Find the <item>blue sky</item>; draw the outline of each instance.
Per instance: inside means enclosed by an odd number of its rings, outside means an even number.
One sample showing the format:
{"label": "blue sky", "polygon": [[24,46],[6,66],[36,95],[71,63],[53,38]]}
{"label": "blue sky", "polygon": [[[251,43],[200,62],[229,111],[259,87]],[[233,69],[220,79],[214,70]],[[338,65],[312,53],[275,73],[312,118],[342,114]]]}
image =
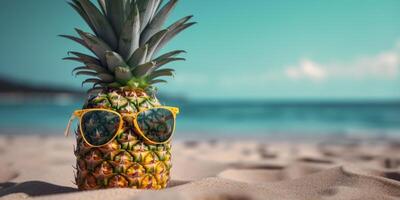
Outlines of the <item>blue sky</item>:
{"label": "blue sky", "polygon": [[[400,0],[354,0],[318,1],[314,0],[290,1],[253,0],[249,1],[207,0],[182,0],[171,18],[171,22],[185,15],[194,14],[199,24],[184,33],[170,45],[166,49],[186,49],[188,62],[174,64],[177,71],[176,79],[170,79],[170,84],[159,87],[164,93],[182,95],[195,99],[388,99],[400,98]],[[27,84],[38,83],[53,84],[79,88],[81,78],[75,78],[70,74],[76,63],[61,61],[68,50],[82,50],[81,47],[56,36],[60,34],[73,34],[73,27],[87,28],[74,11],[62,0],[3,0],[0,10],[0,21],[2,25],[0,41],[1,75],[15,78]]]}

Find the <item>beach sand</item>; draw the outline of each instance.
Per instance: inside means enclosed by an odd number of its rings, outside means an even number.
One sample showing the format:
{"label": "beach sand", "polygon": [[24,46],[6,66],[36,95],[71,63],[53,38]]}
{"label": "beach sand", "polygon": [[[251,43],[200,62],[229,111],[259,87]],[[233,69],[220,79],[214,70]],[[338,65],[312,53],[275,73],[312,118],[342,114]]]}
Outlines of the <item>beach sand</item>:
{"label": "beach sand", "polygon": [[73,153],[74,139],[51,136],[0,136],[0,199],[56,199],[60,200],[75,199],[114,199],[209,200],[294,199],[298,200],[335,199],[375,199],[379,200],[390,199],[400,199],[400,141],[396,139],[382,138],[370,138],[366,139],[354,138],[332,138],[316,141],[309,140],[301,141],[272,141],[267,139],[229,140],[225,139],[197,141],[179,140],[173,142],[173,161],[172,180],[168,189],[157,191],[144,191],[129,189],[114,189],[82,192],[77,190],[73,183],[73,167],[75,160]]}

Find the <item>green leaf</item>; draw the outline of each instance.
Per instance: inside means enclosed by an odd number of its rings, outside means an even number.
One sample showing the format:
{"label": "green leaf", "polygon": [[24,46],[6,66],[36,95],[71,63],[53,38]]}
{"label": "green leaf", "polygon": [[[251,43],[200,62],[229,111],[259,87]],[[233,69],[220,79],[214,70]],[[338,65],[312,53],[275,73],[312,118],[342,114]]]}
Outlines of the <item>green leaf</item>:
{"label": "green leaf", "polygon": [[88,66],[76,67],[73,71],[72,69],[72,74],[73,74],[78,71],[82,70],[83,71],[87,71],[87,70],[98,73],[98,74],[101,73],[108,73],[108,71],[107,71],[103,68],[98,66],[90,65]]}
{"label": "green leaf", "polygon": [[82,82],[82,87],[86,84],[94,83],[93,84],[101,83],[101,80],[100,79],[96,79],[92,78],[90,79],[86,79],[86,80]]}
{"label": "green leaf", "polygon": [[101,66],[94,64],[87,64],[87,67],[90,69],[95,71],[99,73],[110,73],[107,69]]}
{"label": "green leaf", "polygon": [[192,17],[193,19],[193,15],[189,15],[191,16],[187,16],[177,21],[168,27],[169,30],[173,30],[180,26],[181,26],[191,19]]}
{"label": "green leaf", "polygon": [[146,61],[148,49],[148,44],[137,49],[133,54],[128,61],[128,65],[132,68],[137,66],[138,65],[144,64]]}
{"label": "green leaf", "polygon": [[168,32],[168,30],[166,29],[164,30],[163,30],[154,35],[148,42],[149,48],[147,53],[146,62],[150,61],[152,58],[157,48],[160,43],[166,36]]}
{"label": "green leaf", "polygon": [[126,19],[125,12],[125,10],[126,0],[108,0],[106,1],[107,7],[107,13],[108,13],[107,17],[108,19],[111,23],[114,28],[116,35],[119,36],[123,27],[123,25]]}
{"label": "green leaf", "polygon": [[172,51],[164,54],[155,59],[154,61],[158,63],[159,62],[160,62],[164,59],[176,56],[182,53],[186,53],[186,51],[182,50],[175,50],[177,51]]}
{"label": "green leaf", "polygon": [[185,59],[183,58],[166,58],[164,59],[163,59],[156,63],[156,64],[153,70],[155,70],[169,63],[177,61],[185,61]]}
{"label": "green leaf", "polygon": [[75,76],[81,76],[79,75],[90,76],[97,76],[98,74],[98,73],[91,71],[80,71],[76,73]]}
{"label": "green leaf", "polygon": [[154,0],[155,2],[153,8],[151,12],[152,13],[150,19],[151,22],[154,18],[162,3],[162,0]]}
{"label": "green leaf", "polygon": [[141,0],[137,1],[137,2],[139,10],[140,14],[141,12],[140,18],[140,22],[141,26],[140,30],[141,32],[145,29],[149,22],[151,18],[153,9],[156,5],[154,0]]}
{"label": "green leaf", "polygon": [[100,73],[96,75],[98,76],[96,77],[99,77],[103,82],[110,83],[115,81],[114,75],[113,77],[112,75],[105,73]]}
{"label": "green leaf", "polygon": [[99,4],[103,14],[104,15],[106,16],[107,15],[107,11],[106,0],[98,0],[98,4]]}
{"label": "green leaf", "polygon": [[76,61],[81,63],[86,64],[85,61],[80,58],[74,57],[67,57],[63,58],[63,60],[67,60]]}
{"label": "green leaf", "polygon": [[133,77],[132,73],[130,69],[126,67],[117,67],[115,70],[115,74],[116,80],[120,83],[124,85]]}
{"label": "green leaf", "polygon": [[82,67],[77,67],[72,70],[72,74],[73,74],[78,71],[81,70],[91,70],[85,66],[80,66]]}
{"label": "green leaf", "polygon": [[131,1],[132,0],[125,0],[125,19],[129,19],[128,18],[131,13],[132,9],[136,7],[137,5],[135,0]]}
{"label": "green leaf", "polygon": [[132,72],[135,77],[142,77],[148,74],[155,65],[157,63],[153,62],[147,62],[147,63],[140,65],[134,68]]}
{"label": "green leaf", "polygon": [[107,43],[104,42],[100,39],[93,35],[89,33],[86,33],[78,29],[75,29],[84,41],[90,50],[99,58],[102,63],[102,64],[106,64],[105,52],[110,51],[112,51],[111,47],[109,47]]}
{"label": "green leaf", "polygon": [[111,51],[107,51],[105,55],[106,55],[107,66],[110,71],[113,72],[114,72],[116,67],[123,67],[127,66],[127,65],[123,59],[118,53]]}
{"label": "green leaf", "polygon": [[168,33],[166,35],[157,47],[154,53],[156,53],[160,50],[171,40],[177,35],[181,32],[195,24],[196,24],[196,22],[192,22],[190,23],[184,24],[179,26],[174,29],[169,29]]}
{"label": "green leaf", "polygon": [[161,30],[163,25],[169,16],[171,12],[175,7],[178,0],[170,0],[154,17],[150,23],[144,30],[142,34],[141,40],[141,44],[143,44],[147,42],[153,35]]}
{"label": "green leaf", "polygon": [[154,84],[163,83],[167,83],[167,81],[160,79],[157,79],[149,81],[149,84],[153,85]]}
{"label": "green leaf", "polygon": [[70,54],[71,54],[76,56],[82,60],[85,64],[90,64],[88,63],[95,64],[101,66],[101,62],[96,58],[92,56],[77,52],[71,51],[67,53]]}
{"label": "green leaf", "polygon": [[110,83],[114,81],[114,77],[112,75],[105,73],[99,73],[91,71],[80,71],[75,74],[77,76],[83,75],[86,76],[91,76],[100,78],[103,82],[110,82]]}
{"label": "green leaf", "polygon": [[87,91],[87,94],[95,94],[103,91],[104,89],[104,87],[94,87],[90,89]]}
{"label": "green leaf", "polygon": [[135,50],[139,47],[140,33],[140,22],[139,11],[136,4],[134,4],[135,8],[131,10],[131,12],[122,29],[121,34],[119,41],[119,51],[124,58],[126,59],[130,58]]}
{"label": "green leaf", "polygon": [[118,88],[123,86],[119,83],[117,82],[113,82],[109,84],[108,83],[108,87],[114,88]]}
{"label": "green leaf", "polygon": [[161,8],[161,4],[162,5],[164,0],[160,0],[159,3],[158,1],[155,8],[157,9],[154,10],[154,14]]}
{"label": "green leaf", "polygon": [[84,42],[85,41],[81,39],[73,36],[65,35],[58,35],[61,37],[66,38],[75,42],[79,44],[80,44],[88,49],[90,49],[88,45]]}
{"label": "green leaf", "polygon": [[90,70],[97,73],[110,73],[107,70],[102,67],[94,65],[88,65],[86,66],[77,67],[72,71],[72,75],[73,74],[78,71],[83,70]]}
{"label": "green leaf", "polygon": [[174,74],[175,70],[173,69],[162,69],[155,71],[150,74],[149,76],[149,80],[153,80],[160,77],[165,76],[174,76]]}
{"label": "green leaf", "polygon": [[75,0],[75,2],[79,2],[81,6],[87,15],[92,25],[95,29],[96,35],[98,35],[103,40],[109,44],[112,49],[116,49],[118,44],[117,38],[112,27],[105,16],[103,15],[91,1],[87,0]]}
{"label": "green leaf", "polygon": [[69,5],[73,8],[74,8],[77,13],[82,17],[87,24],[92,30],[94,32],[97,34],[97,32],[95,28],[91,22],[88,16],[77,0],[73,0],[73,2],[68,2]]}

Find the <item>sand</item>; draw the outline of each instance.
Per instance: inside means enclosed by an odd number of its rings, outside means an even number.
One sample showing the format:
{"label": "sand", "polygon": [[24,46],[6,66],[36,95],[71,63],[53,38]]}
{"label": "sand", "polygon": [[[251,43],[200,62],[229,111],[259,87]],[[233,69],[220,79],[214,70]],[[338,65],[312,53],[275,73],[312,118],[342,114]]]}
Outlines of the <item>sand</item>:
{"label": "sand", "polygon": [[328,138],[316,141],[310,140],[272,141],[267,138],[242,140],[229,140],[225,139],[197,141],[178,140],[173,143],[173,161],[172,180],[168,189],[160,191],[144,191],[129,189],[114,189],[82,192],[77,190],[72,182],[73,178],[73,165],[75,161],[72,151],[74,142],[73,138],[68,138],[49,136],[0,136],[0,199],[56,199],[60,200],[75,199],[96,199],[187,200],[214,200],[291,199],[295,200],[338,199],[375,199],[379,200],[390,199],[400,199],[400,141],[396,139],[384,138]]}

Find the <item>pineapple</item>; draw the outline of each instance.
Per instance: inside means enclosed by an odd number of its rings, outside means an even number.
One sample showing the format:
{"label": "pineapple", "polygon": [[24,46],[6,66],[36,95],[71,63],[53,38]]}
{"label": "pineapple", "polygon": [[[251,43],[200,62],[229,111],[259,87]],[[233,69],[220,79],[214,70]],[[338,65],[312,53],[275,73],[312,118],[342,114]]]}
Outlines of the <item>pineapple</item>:
{"label": "pineapple", "polygon": [[[159,51],[172,39],[184,30],[195,24],[189,21],[193,16],[184,17],[166,28],[162,27],[179,0],[170,0],[164,4],[161,0],[98,0],[98,6],[89,0],[72,0],[69,4],[77,11],[90,27],[94,34],[75,29],[79,37],[67,35],[60,35],[82,45],[92,52],[94,56],[76,52],[69,52],[70,57],[64,59],[77,61],[85,65],[72,70],[77,75],[91,76],[81,84],[92,84],[93,86],[88,92],[89,96],[83,108],[103,108],[113,110],[120,113],[135,113],[147,108],[161,106],[156,96],[156,89],[155,84],[167,82],[159,77],[173,76],[174,70],[169,68],[161,69],[164,65],[177,61],[186,60],[177,56],[186,51],[176,50],[157,56]],[[86,190],[108,188],[164,189],[170,180],[171,158],[171,144],[149,145],[136,133],[131,120],[124,120],[123,129],[113,141],[102,147],[92,147],[85,143],[78,128],[76,132],[77,144],[75,151],[76,159],[76,165],[75,182],[79,189]]]}

